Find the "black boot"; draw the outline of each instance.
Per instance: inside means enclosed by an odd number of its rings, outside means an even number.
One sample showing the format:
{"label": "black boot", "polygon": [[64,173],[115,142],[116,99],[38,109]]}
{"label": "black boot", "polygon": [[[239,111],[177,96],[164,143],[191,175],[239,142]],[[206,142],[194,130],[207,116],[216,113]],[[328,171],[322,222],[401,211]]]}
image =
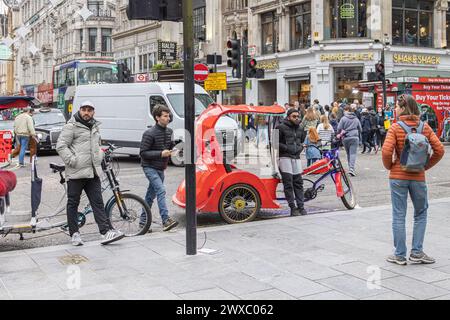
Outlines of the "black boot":
{"label": "black boot", "polygon": [[291,207],[291,211],[290,215],[293,216],[300,216],[301,214],[299,210],[300,209],[294,208],[296,207]]}
{"label": "black boot", "polygon": [[308,214],[306,210],[303,208],[298,208],[297,210],[299,211],[300,215],[307,215]]}

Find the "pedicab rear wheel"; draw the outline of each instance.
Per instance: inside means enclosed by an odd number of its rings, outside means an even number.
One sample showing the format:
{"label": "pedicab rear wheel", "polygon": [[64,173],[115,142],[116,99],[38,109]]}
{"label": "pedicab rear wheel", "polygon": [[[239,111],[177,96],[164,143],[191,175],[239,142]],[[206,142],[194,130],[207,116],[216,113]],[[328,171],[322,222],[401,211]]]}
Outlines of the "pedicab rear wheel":
{"label": "pedicab rear wheel", "polygon": [[245,184],[235,184],[226,189],[222,194],[219,201],[219,212],[224,220],[228,223],[232,224],[248,222],[254,220],[261,207],[261,202],[259,194],[256,189],[249,185]]}

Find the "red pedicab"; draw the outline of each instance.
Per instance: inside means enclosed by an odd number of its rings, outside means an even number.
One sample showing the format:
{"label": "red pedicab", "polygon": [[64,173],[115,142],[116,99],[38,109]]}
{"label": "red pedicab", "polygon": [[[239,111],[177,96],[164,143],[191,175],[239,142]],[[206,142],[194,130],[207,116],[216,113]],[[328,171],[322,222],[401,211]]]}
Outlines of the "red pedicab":
{"label": "red pedicab", "polygon": [[[254,107],[246,105],[224,106],[217,104],[211,104],[198,118],[196,124],[195,144],[197,149],[196,194],[196,209],[198,213],[219,213],[227,223],[241,223],[253,220],[261,209],[281,209],[276,193],[277,187],[281,181],[278,177],[261,178],[254,174],[244,170],[239,169],[235,166],[224,162],[222,152],[214,130],[215,125],[219,118],[226,114],[250,114],[254,113],[279,116],[285,113],[285,109],[279,105]],[[337,195],[348,209],[353,209],[356,204],[351,183],[343,168],[338,156],[339,150],[337,148],[324,153],[324,157],[303,171],[303,175],[318,174],[323,174],[316,182],[305,178],[305,202],[314,199],[320,191],[324,190],[324,185],[319,183],[326,177],[330,175],[335,184]],[[185,181],[183,180],[172,199],[174,203],[185,209],[186,204]]]}

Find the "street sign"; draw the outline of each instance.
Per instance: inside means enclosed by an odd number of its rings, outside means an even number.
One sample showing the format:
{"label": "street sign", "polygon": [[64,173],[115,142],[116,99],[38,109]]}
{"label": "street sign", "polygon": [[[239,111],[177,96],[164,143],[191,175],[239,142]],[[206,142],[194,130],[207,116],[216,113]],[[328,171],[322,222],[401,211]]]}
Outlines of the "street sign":
{"label": "street sign", "polygon": [[206,80],[208,78],[209,70],[208,66],[207,66],[203,64],[195,64],[194,69],[194,80],[198,82],[202,82]]}
{"label": "street sign", "polygon": [[217,73],[210,73],[207,79],[204,84],[205,90],[210,91],[222,91],[227,90],[227,81],[226,72],[221,72]]}
{"label": "street sign", "polygon": [[135,78],[135,82],[148,82],[148,75],[146,74],[137,74]]}

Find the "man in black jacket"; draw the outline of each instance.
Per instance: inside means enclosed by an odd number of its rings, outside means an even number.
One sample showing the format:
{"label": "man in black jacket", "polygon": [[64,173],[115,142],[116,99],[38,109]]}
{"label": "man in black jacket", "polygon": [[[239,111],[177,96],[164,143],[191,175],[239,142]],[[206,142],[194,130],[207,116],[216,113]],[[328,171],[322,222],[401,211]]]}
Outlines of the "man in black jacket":
{"label": "man in black jacket", "polygon": [[304,199],[303,182],[301,174],[302,172],[302,168],[300,156],[303,146],[301,139],[302,133],[300,126],[300,115],[298,110],[294,109],[288,109],[287,116],[278,127],[279,133],[278,150],[279,148],[279,169],[281,174],[284,187],[285,196],[291,210],[291,216],[306,215],[307,213],[304,207]]}
{"label": "man in black jacket", "polygon": [[142,139],[140,149],[141,165],[146,176],[149,181],[149,184],[145,198],[147,203],[151,208],[155,198],[157,198],[158,205],[163,225],[163,231],[167,231],[177,226],[178,222],[169,217],[166,201],[166,192],[164,184],[164,170],[166,170],[173,148],[175,144],[172,140],[172,129],[167,127],[171,120],[170,111],[167,106],[161,105],[156,105],[153,110],[152,114],[156,122],[154,126],[144,132]]}

